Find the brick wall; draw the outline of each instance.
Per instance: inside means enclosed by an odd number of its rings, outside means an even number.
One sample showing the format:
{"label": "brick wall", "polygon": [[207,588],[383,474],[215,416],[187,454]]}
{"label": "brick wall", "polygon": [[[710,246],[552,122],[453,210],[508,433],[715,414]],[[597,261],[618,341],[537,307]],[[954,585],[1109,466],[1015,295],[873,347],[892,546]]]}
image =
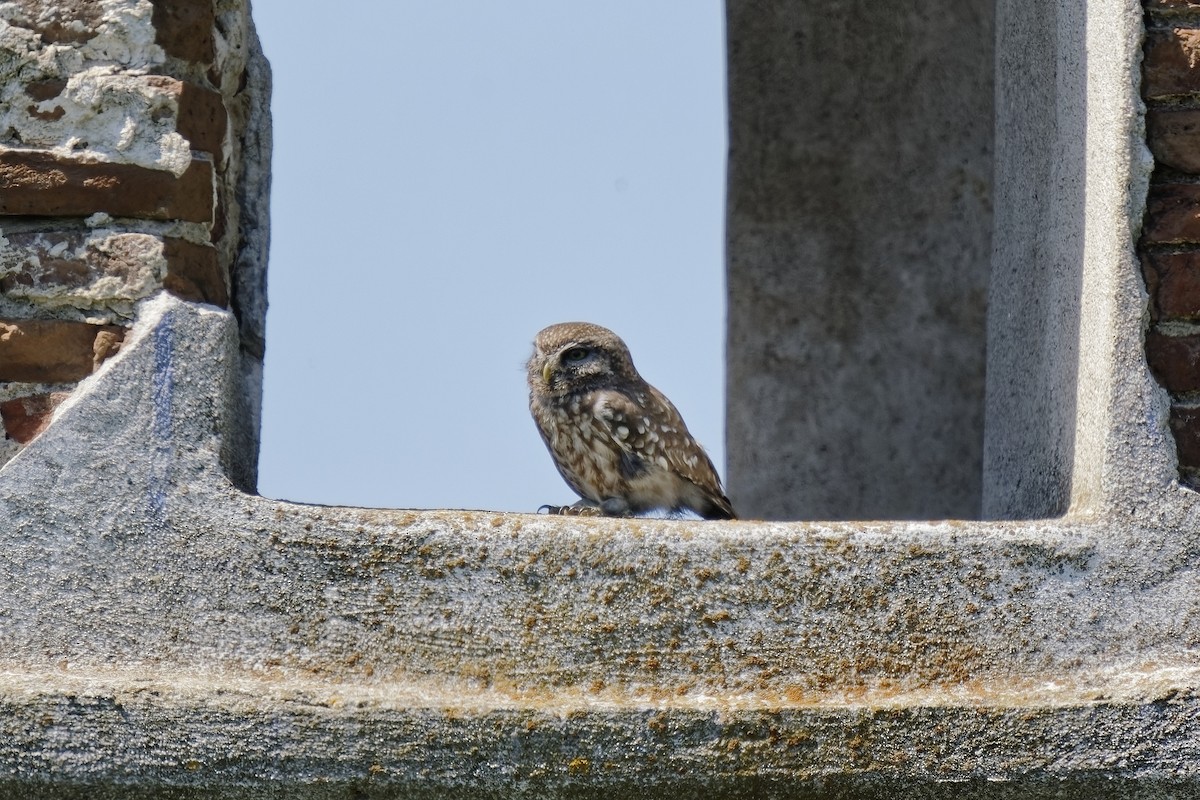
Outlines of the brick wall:
{"label": "brick wall", "polygon": [[127,0],[102,4],[85,0],[19,0],[0,5],[0,312],[0,414],[6,435],[0,445],[0,465],[41,431],[52,412],[78,382],[119,349],[138,302],[164,289],[187,300],[234,308],[243,324],[243,353],[261,362],[265,241],[252,253],[241,231],[245,206],[265,203],[265,167],[247,181],[243,154],[250,146],[252,159],[263,155],[265,137],[247,138],[248,120],[267,113],[247,90],[252,33],[244,0]]}
{"label": "brick wall", "polygon": [[1146,0],[1146,33],[1143,68],[1143,96],[1147,105],[1146,134],[1155,162],[1139,252],[1150,301],[1149,326],[1146,336],[1147,360],[1156,379],[1172,394],[1170,425],[1176,441],[1181,481],[1195,487],[1200,485],[1200,3],[1187,0]]}

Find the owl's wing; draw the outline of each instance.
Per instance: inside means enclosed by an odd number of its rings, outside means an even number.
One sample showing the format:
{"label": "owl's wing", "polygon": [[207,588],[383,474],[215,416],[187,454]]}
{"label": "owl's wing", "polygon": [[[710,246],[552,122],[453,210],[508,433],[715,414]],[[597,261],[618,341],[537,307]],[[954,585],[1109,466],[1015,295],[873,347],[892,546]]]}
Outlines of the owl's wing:
{"label": "owl's wing", "polygon": [[606,426],[611,439],[622,452],[621,469],[627,478],[635,477],[652,463],[695,484],[708,497],[715,509],[727,517],[733,518],[732,506],[725,496],[715,467],[703,449],[690,434],[679,412],[663,394],[647,383],[628,391],[609,390],[602,392],[594,406],[596,418]]}
{"label": "owl's wing", "polygon": [[664,409],[661,419],[671,419],[670,430],[661,434],[665,444],[665,454],[672,470],[697,486],[707,495],[714,508],[704,515],[709,518],[720,517],[731,519],[736,517],[731,503],[725,494],[716,468],[701,445],[692,437],[679,413],[667,397],[652,386],[648,387],[653,404]]}

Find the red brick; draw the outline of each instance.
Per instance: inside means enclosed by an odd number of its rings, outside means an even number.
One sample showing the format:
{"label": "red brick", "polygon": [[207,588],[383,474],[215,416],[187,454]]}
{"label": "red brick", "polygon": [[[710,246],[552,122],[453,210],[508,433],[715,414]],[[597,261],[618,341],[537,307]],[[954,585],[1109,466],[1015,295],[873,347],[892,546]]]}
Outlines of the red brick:
{"label": "red brick", "polygon": [[1146,355],[1149,366],[1157,381],[1170,392],[1177,394],[1200,391],[1200,334],[1177,336],[1168,336],[1152,328],[1146,335]]}
{"label": "red brick", "polygon": [[155,29],[156,43],[160,45],[168,55],[188,61],[204,64],[212,63],[215,58],[215,40],[214,36],[215,12],[212,0],[153,0],[152,23]]}
{"label": "red brick", "polygon": [[1181,407],[1173,405],[1170,414],[1170,427],[1175,437],[1178,460],[1181,467],[1200,467],[1200,408],[1193,408]]}
{"label": "red brick", "polygon": [[1146,98],[1157,98],[1191,94],[1200,92],[1200,29],[1175,27],[1165,30],[1152,30],[1147,33],[1144,51],[1143,74],[1143,93]]}
{"label": "red brick", "polygon": [[47,216],[86,216],[101,211],[117,216],[153,219],[173,219],[211,223],[214,203],[214,174],[211,160],[197,158],[179,179],[169,172],[125,164],[87,162],[37,150],[2,150],[0,154],[0,214]]}
{"label": "red brick", "polygon": [[1158,164],[1187,173],[1200,174],[1200,109],[1153,109],[1148,111],[1146,119],[1148,144]]}
{"label": "red brick", "polygon": [[165,76],[149,76],[145,79],[152,85],[176,95],[178,107],[177,132],[189,141],[191,149],[211,154],[219,170],[221,162],[228,117],[221,95],[216,91],[188,82],[181,81]]}
{"label": "red brick", "polygon": [[228,117],[222,97],[218,92],[189,83],[183,83],[179,101],[179,115],[177,121],[177,132],[190,142],[191,148],[211,154],[219,169],[222,162],[223,148],[228,122]]}
{"label": "red brick", "polygon": [[93,324],[59,320],[24,320],[0,319],[0,381],[54,383],[73,382],[89,375],[106,359],[117,351],[124,337],[125,329],[119,326]]}
{"label": "red brick", "polygon": [[1200,252],[1179,253],[1143,253],[1141,257],[1143,272],[1151,299],[1152,316],[1156,320],[1168,319],[1179,320],[1189,320],[1200,319]]}
{"label": "red brick", "polygon": [[7,438],[14,440],[23,445],[28,443],[48,426],[54,409],[69,396],[69,392],[54,392],[26,396],[13,399],[0,404],[0,418]]}
{"label": "red brick", "polygon": [[1200,185],[1186,184],[1157,184],[1151,186],[1148,196],[1145,221],[1143,229],[1143,242],[1148,243],[1200,243]]}
{"label": "red brick", "polygon": [[15,380],[27,383],[61,384],[87,377],[108,357],[116,353],[125,337],[125,328],[118,325],[94,325],[63,320],[11,319],[0,319],[0,380]]}
{"label": "red brick", "polygon": [[211,246],[197,244],[176,238],[164,238],[164,252],[168,265],[168,273],[164,282],[165,289],[185,300],[208,303],[222,307],[228,307],[229,300],[226,276],[220,265],[216,249]]}

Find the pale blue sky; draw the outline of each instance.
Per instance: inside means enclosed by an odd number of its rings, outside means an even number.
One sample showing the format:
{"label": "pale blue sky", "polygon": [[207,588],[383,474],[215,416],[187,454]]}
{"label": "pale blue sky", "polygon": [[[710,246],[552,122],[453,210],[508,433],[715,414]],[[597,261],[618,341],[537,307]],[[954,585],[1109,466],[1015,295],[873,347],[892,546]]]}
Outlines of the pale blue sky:
{"label": "pale blue sky", "polygon": [[539,504],[573,502],[574,496],[558,477],[527,413],[523,367],[534,333],[551,322],[585,320],[611,327],[627,341],[642,375],[671,397],[724,474],[723,418],[725,121],[723,4],[718,0],[609,0],[604,3],[437,0],[341,3],[333,15],[328,3],[254,0],[252,13],[275,76],[271,262],[260,490],[264,495],[305,502],[386,507],[444,507],[534,511]]}

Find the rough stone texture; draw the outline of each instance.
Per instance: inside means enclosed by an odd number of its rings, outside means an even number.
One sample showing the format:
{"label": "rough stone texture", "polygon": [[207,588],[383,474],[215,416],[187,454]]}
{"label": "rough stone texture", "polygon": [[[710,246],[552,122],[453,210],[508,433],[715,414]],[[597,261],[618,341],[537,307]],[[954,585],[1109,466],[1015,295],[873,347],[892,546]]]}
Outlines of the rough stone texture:
{"label": "rough stone texture", "polygon": [[118,350],[124,337],[125,330],[118,326],[91,324],[58,320],[0,320],[0,381],[39,382],[62,382],[78,380],[90,374],[105,360]]}
{"label": "rough stone texture", "polygon": [[1074,0],[1035,4],[1007,0],[998,5],[998,47],[995,247],[992,260],[988,318],[987,398],[984,455],[984,516],[991,518],[1051,517],[1074,509],[1103,509],[1118,496],[1136,495],[1138,470],[1164,466],[1159,455],[1131,447],[1129,441],[1147,441],[1145,433],[1122,429],[1150,423],[1159,437],[1166,429],[1164,400],[1145,371],[1140,337],[1144,303],[1134,245],[1151,164],[1143,139],[1138,95],[1142,31],[1140,4],[1118,0],[1086,3]]}
{"label": "rough stone texture", "polygon": [[153,235],[106,230],[86,231],[9,232],[0,246],[0,285],[6,307],[20,301],[30,308],[53,308],[65,306],[77,309],[115,308],[125,316],[132,317],[135,302],[156,293],[161,286],[167,266],[162,239]]}
{"label": "rough stone texture", "polygon": [[88,162],[43,151],[3,150],[0,154],[0,214],[47,216],[85,216],[100,211],[116,216],[212,223],[214,207],[213,167],[211,161],[201,158],[193,159],[189,168],[178,178],[168,171],[152,170],[132,165]]}
{"label": "rough stone texture", "polygon": [[[1026,4],[1014,1],[1000,3],[999,78],[996,99],[997,126],[995,243],[989,317],[987,424],[985,447],[984,513],[989,517],[1052,516],[1063,514],[1069,502],[1076,409],[1075,386],[1078,360],[1080,271],[1079,257],[1085,222],[1085,103],[1084,19],[1059,18],[1060,3]],[[1057,82],[1043,78],[1061,72]]]}
{"label": "rough stone texture", "polygon": [[984,321],[992,204],[993,2],[982,0],[963,3],[921,2],[890,8],[886,25],[864,24],[879,8],[871,2],[733,0],[727,4],[730,108],[727,436],[729,495],[743,515],[773,519],[972,517],[979,516],[984,372]]}
{"label": "rough stone texture", "polygon": [[126,317],[132,317],[135,303],[165,287],[181,298],[223,306],[229,305],[227,283],[214,247],[192,243],[177,238],[102,229],[90,231],[40,231],[9,233],[0,249],[0,291],[4,291],[4,305],[13,307],[18,300],[31,308],[115,309]]}
{"label": "rough stone texture", "polygon": [[1151,312],[1153,320],[1200,320],[1200,252],[1189,251],[1176,253],[1143,252],[1141,256],[1143,271],[1151,301]]}
{"label": "rough stone texture", "polygon": [[139,797],[270,796],[289,786],[319,796],[678,796],[1185,797],[1200,790],[1200,666],[1200,578],[1195,571],[1200,504],[1156,469],[1156,482],[1120,512],[1047,521],[978,523],[694,523],[659,520],[580,520],[481,512],[375,510],[303,506],[242,494],[228,484],[230,415],[237,413],[238,334],[231,316],[163,296],[146,305],[125,347],[56,411],[53,424],[0,471],[0,606],[6,618],[0,632],[0,797],[69,791],[106,798],[135,787]]}
{"label": "rough stone texture", "polygon": [[96,65],[67,73],[46,73],[49,78],[3,87],[11,99],[0,111],[0,131],[6,132],[3,144],[14,149],[44,149],[63,155],[82,155],[91,160],[125,164],[169,172],[178,177],[187,169],[192,158],[185,135],[201,137],[208,143],[217,135],[213,131],[220,122],[208,108],[213,102],[201,89],[166,77],[114,73],[109,66]]}
{"label": "rough stone texture", "polygon": [[218,170],[221,170],[227,126],[227,117],[222,96],[216,91],[190,83],[162,76],[147,76],[147,82],[170,93],[176,98],[177,108],[176,131],[188,141],[191,149],[208,153],[213,156]]}
{"label": "rough stone texture", "polygon": [[[146,74],[161,69],[166,55],[154,42],[151,4],[145,0],[110,0],[104,3],[25,2],[0,4],[0,36],[0,49],[5,67],[0,73],[0,147],[51,151],[62,157],[77,156],[88,160],[131,165],[182,175],[193,159],[186,140],[176,129],[179,95],[167,89],[162,78]],[[64,19],[65,29],[77,32],[76,41],[50,43],[38,32],[45,23]]]}
{"label": "rough stone texture", "polygon": [[242,26],[227,25],[225,29],[244,31],[244,40],[234,42],[243,65],[241,70],[226,69],[225,74],[236,74],[237,82],[227,87],[230,117],[238,134],[232,149],[236,182],[231,182],[232,195],[226,204],[237,211],[230,221],[237,236],[225,236],[231,263],[231,306],[239,323],[240,347],[240,391],[236,427],[230,434],[238,460],[231,469],[231,479],[241,488],[252,491],[256,485],[261,409],[262,380],[267,306],[267,269],[270,240],[270,156],[272,147],[270,110],[271,82],[270,67],[263,53],[247,9],[242,8]]}
{"label": "rough stone texture", "polygon": [[80,44],[88,41],[96,36],[104,15],[101,4],[90,0],[17,0],[6,4],[10,9],[7,21],[34,31],[48,44]]}

